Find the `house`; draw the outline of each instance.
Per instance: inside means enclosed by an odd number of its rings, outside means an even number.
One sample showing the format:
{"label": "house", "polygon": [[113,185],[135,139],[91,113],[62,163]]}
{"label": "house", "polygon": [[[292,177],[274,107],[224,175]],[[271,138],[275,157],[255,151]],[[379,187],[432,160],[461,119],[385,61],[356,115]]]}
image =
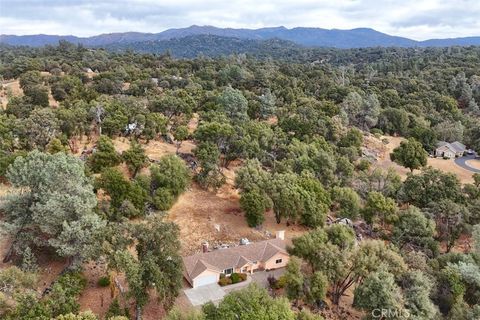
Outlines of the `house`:
{"label": "house", "polygon": [[218,282],[221,274],[228,276],[234,273],[252,273],[258,270],[270,270],[285,267],[289,260],[289,256],[286,250],[286,243],[284,239],[284,231],[279,231],[274,239],[251,243],[230,248],[216,250],[197,254],[183,258],[184,268],[184,276],[193,288]]}
{"label": "house", "polygon": [[438,141],[437,147],[435,150],[435,156],[437,157],[452,158],[459,157],[463,156],[466,151],[466,146],[463,144],[457,141],[450,143],[444,141],[440,141],[439,143]]}

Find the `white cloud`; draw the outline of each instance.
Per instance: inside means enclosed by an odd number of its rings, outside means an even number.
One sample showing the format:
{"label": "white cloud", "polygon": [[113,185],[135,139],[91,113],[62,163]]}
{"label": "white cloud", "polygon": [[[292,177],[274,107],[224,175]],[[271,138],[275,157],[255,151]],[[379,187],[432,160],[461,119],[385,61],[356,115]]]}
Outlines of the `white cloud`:
{"label": "white cloud", "polygon": [[89,36],[102,33],[131,31],[152,32],[159,32],[169,28],[185,27],[194,24],[237,28],[241,27],[252,28],[278,26],[295,27],[300,26],[345,29],[360,27],[369,27],[387,33],[417,39],[438,38],[480,35],[480,23],[476,20],[480,13],[480,1],[476,0],[300,0],[293,1],[281,0],[203,0],[76,0],[0,0],[0,33],[7,34],[72,34],[82,36]]}

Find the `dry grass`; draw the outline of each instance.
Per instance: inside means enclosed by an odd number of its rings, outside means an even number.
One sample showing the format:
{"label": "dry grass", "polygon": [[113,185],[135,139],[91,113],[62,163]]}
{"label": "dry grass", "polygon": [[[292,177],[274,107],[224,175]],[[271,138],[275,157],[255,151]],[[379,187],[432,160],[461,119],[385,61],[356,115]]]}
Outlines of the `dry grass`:
{"label": "dry grass", "polygon": [[[365,143],[368,147],[377,151],[379,155],[378,161],[374,163],[374,167],[382,168],[383,169],[394,168],[397,173],[401,176],[402,180],[406,179],[407,175],[410,171],[410,170],[401,166],[390,160],[390,153],[404,141],[405,139],[401,137],[383,136],[379,139],[372,136],[368,136]],[[454,159],[432,158],[429,157],[427,161],[427,165],[437,169],[455,174],[459,179],[464,184],[473,182],[472,172],[462,168],[454,163]],[[480,168],[480,161],[476,160],[470,160],[475,162]],[[389,143],[385,144],[380,139],[387,139]],[[414,170],[414,173],[419,173],[419,170]]]}
{"label": "dry grass", "polygon": [[19,82],[19,80],[12,80],[14,81],[10,81],[3,83],[0,89],[0,99],[1,107],[5,110],[8,103],[8,101],[10,96],[16,97],[17,96],[21,96],[23,95],[23,91],[20,87]]}
{"label": "dry grass", "polygon": [[200,251],[203,242],[208,241],[211,246],[222,243],[237,244],[241,238],[247,238],[251,241],[261,240],[275,235],[275,231],[286,230],[286,237],[289,239],[302,234],[307,230],[303,227],[294,225],[287,226],[284,222],[277,224],[275,220],[273,212],[267,212],[265,221],[261,229],[250,228],[247,224],[243,213],[240,207],[238,190],[234,188],[235,171],[240,167],[241,163],[232,163],[229,169],[223,170],[227,183],[216,192],[204,190],[194,183],[190,187],[178,200],[169,211],[167,219],[176,223],[180,228],[180,237],[182,245],[182,254],[186,255]]}

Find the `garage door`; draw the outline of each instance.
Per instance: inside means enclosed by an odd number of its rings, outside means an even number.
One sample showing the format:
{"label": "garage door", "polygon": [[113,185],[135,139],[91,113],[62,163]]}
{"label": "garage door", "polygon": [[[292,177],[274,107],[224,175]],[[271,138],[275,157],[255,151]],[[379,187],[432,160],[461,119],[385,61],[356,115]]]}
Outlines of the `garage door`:
{"label": "garage door", "polygon": [[194,281],[194,287],[211,284],[217,282],[217,276],[215,275],[205,275],[207,276],[203,276],[197,277]]}

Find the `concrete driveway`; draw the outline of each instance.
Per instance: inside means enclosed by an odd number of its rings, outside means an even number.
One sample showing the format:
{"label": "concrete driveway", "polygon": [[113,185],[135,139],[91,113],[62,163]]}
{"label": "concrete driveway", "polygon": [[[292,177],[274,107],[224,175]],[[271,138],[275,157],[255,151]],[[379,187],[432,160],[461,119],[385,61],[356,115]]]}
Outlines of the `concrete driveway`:
{"label": "concrete driveway", "polygon": [[458,158],[457,158],[454,160],[455,164],[456,164],[464,169],[468,170],[474,173],[480,173],[480,170],[476,168],[469,166],[467,163],[468,160],[472,160],[476,159],[476,156],[474,155],[469,155]]}
{"label": "concrete driveway", "polygon": [[211,284],[197,287],[198,288],[193,288],[184,290],[185,294],[193,306],[199,306],[211,301],[215,303],[223,299],[226,293],[216,282],[215,284]]}
{"label": "concrete driveway", "polygon": [[259,271],[249,275],[246,281],[222,287],[216,283],[197,287],[198,288],[193,288],[185,289],[184,292],[190,302],[194,306],[200,306],[211,301],[216,304],[222,300],[225,295],[233,291],[239,290],[248,286],[252,282],[256,282],[260,287],[269,288],[268,279],[269,275],[273,275],[277,280],[285,272],[285,268],[275,269],[277,270],[265,271]]}

